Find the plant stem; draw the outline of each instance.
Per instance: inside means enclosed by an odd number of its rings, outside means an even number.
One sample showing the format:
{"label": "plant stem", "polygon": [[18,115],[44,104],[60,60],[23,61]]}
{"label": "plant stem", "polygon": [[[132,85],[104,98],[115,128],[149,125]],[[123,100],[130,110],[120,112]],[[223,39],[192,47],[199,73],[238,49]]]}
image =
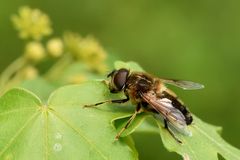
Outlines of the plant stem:
{"label": "plant stem", "polygon": [[25,65],[26,61],[24,57],[20,57],[17,59],[8,66],[2,73],[0,77],[0,93],[1,93],[3,89],[4,91],[5,86],[15,73],[19,70]]}
{"label": "plant stem", "polygon": [[66,54],[56,62],[48,71],[44,76],[46,79],[51,80],[56,80],[64,69],[65,68],[70,64],[71,64],[72,60],[73,60],[71,56],[68,54]]}
{"label": "plant stem", "polygon": [[8,90],[12,87],[20,83],[22,78],[23,78],[22,75],[22,73],[21,72],[17,72],[4,86],[1,90],[0,93],[0,97],[2,95]]}

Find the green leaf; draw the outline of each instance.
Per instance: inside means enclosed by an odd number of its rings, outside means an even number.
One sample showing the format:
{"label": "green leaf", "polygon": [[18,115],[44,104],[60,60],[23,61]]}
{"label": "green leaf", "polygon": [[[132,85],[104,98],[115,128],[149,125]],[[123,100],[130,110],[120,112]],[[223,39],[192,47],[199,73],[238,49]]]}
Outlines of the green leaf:
{"label": "green leaf", "polygon": [[36,79],[28,80],[22,82],[19,86],[20,87],[24,88],[32,92],[37,95],[38,95],[38,96],[42,101],[47,102],[49,95],[50,97],[51,92],[55,90],[58,86],[51,83],[47,81],[41,77],[37,77]]}
{"label": "green leaf", "polygon": [[[190,129],[193,135],[192,137],[185,136],[180,133],[176,132],[175,131],[175,135],[184,143],[180,145],[169,133],[163,126],[162,122],[158,119],[155,119],[158,125],[160,134],[165,147],[171,152],[175,152],[181,155],[187,160],[218,160],[218,153],[227,160],[240,160],[240,150],[232,146],[222,139],[222,138],[219,134],[220,128],[206,123],[201,120],[195,116],[193,116],[193,124],[189,125],[189,129]],[[156,129],[153,129],[153,125],[142,121],[149,115],[147,114],[140,114],[136,119],[130,126],[122,135],[123,137],[127,136],[136,130],[141,132],[145,131],[156,132]],[[119,61],[115,63],[115,69],[123,68],[127,68],[133,71],[143,71],[141,67],[135,63],[131,62],[127,63]],[[115,122],[116,127],[120,130],[126,123],[129,118],[129,114],[128,117],[124,116],[113,119]],[[136,129],[139,127],[140,125],[140,129]]]}
{"label": "green leaf", "polygon": [[195,160],[217,160],[218,158],[217,154],[219,154],[223,156],[226,160],[240,160],[240,151],[229,144],[224,140],[222,138],[219,134],[220,129],[222,128],[208,124],[204,122],[200,119],[195,116],[193,116],[194,122],[193,124],[189,126],[189,128],[192,132],[193,136],[192,137],[184,136],[178,133],[174,133],[183,143],[184,144],[180,144],[175,141],[166,130],[160,122],[161,121],[157,121],[159,127],[162,140],[166,148],[170,151],[176,152],[181,155],[186,159]]}
{"label": "green leaf", "polygon": [[[44,152],[43,147],[44,143],[44,139],[42,139],[43,131],[42,126],[43,128],[42,121],[39,119],[40,115],[39,109],[41,105],[40,100],[35,96],[31,94],[31,93],[21,89],[13,89],[4,94],[0,99],[0,159],[27,159],[30,157],[34,157],[39,154],[39,157],[44,157]],[[38,159],[38,157],[35,158]]]}
{"label": "green leaf", "polygon": [[[135,131],[140,125],[142,125],[143,122],[148,115],[145,113],[139,113],[131,124],[121,135],[121,137],[125,137],[129,135]],[[112,120],[112,122],[117,129],[118,132],[125,126],[127,122],[131,115],[130,113],[130,115],[126,115],[121,117],[118,117]],[[146,131],[151,128],[147,128],[143,131]],[[146,125],[148,125],[148,124],[143,123]],[[134,112],[133,110],[132,113]],[[151,126],[147,126],[149,127]]]}
{"label": "green leaf", "polygon": [[99,109],[93,108],[82,108],[83,105],[97,102],[110,98],[110,94],[105,84],[101,82],[87,82],[80,85],[75,85],[63,87],[54,92],[50,97],[47,104],[43,104],[37,97],[28,91],[21,89],[13,89],[9,91],[0,98],[0,159],[9,160],[13,159],[20,160],[25,160],[30,158],[36,160],[61,160],[72,159],[70,160],[105,159],[137,159],[137,153],[134,147],[134,144],[130,137],[121,139],[117,141],[114,140],[117,132],[111,123],[112,119],[125,115],[129,111],[124,109],[122,111],[118,108],[112,108],[108,104]]}
{"label": "green leaf", "polygon": [[55,81],[56,81],[60,84],[70,84],[75,83],[84,82],[88,80],[98,79],[102,79],[104,78],[103,76],[96,73],[91,72],[89,66],[88,67],[85,63],[75,62],[68,66],[63,70],[62,70],[60,75],[58,78],[57,76]]}
{"label": "green leaf", "polygon": [[117,61],[114,63],[115,69],[126,68],[131,70],[132,71],[139,71],[140,72],[144,71],[137,63],[132,61],[126,62],[121,61]]}

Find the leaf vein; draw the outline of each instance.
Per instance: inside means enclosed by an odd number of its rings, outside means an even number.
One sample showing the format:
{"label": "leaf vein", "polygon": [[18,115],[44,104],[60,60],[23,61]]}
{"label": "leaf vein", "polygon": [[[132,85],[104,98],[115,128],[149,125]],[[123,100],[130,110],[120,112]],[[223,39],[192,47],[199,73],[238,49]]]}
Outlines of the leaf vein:
{"label": "leaf vein", "polygon": [[185,142],[189,149],[192,153],[192,155],[196,158],[194,159],[198,160],[198,158],[194,151],[189,144],[186,143],[188,142]]}
{"label": "leaf vein", "polygon": [[211,137],[206,134],[202,129],[196,126],[195,126],[198,130],[210,140],[214,143],[225,152],[229,153],[231,155],[237,159],[239,159],[239,156],[238,156],[226,149],[225,148],[225,147],[220,144]]}
{"label": "leaf vein", "polygon": [[51,112],[61,120],[69,127],[73,130],[81,137],[91,146],[95,149],[97,153],[101,155],[102,158],[107,160],[108,158],[103,154],[99,148],[97,148],[97,146],[85,136],[82,132],[83,131],[81,131],[72,125],[71,124],[68,120],[65,120],[67,119],[62,117],[64,116],[62,116],[54,110],[50,110]]}
{"label": "leaf vein", "polygon": [[44,135],[45,139],[44,137],[45,143],[45,159],[48,160],[49,151],[48,144],[48,117],[47,112],[44,112],[45,115],[44,116],[45,125],[44,123],[45,127],[44,125]]}
{"label": "leaf vein", "polygon": [[1,112],[0,115],[1,116],[13,113],[27,110],[30,110],[37,107],[22,107],[24,108],[11,110],[9,111]]}
{"label": "leaf vein", "polygon": [[40,112],[37,112],[35,113],[25,122],[21,128],[19,128],[15,135],[10,139],[6,145],[0,152],[0,158],[2,156],[5,151],[9,148],[18,137],[27,126],[38,114]]}

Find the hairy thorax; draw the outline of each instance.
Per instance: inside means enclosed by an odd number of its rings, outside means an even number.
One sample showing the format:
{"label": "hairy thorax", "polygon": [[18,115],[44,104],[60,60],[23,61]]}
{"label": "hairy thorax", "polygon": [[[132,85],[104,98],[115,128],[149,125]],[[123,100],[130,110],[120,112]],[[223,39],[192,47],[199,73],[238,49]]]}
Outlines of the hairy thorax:
{"label": "hairy thorax", "polygon": [[139,92],[145,93],[155,88],[154,79],[148,75],[147,74],[139,73],[132,73],[128,78],[125,88],[125,93],[131,100],[133,104],[135,104],[141,102],[142,102],[142,100],[139,95]]}

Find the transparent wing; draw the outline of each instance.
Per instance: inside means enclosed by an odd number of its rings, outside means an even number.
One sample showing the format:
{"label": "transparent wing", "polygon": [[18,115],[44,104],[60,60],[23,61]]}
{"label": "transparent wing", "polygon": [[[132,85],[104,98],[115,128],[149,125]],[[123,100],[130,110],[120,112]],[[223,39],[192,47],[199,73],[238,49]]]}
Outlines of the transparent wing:
{"label": "transparent wing", "polygon": [[204,85],[200,84],[195,82],[182,80],[166,79],[161,79],[162,82],[168,84],[176,86],[181,88],[185,90],[192,90],[203,89],[204,87]]}
{"label": "transparent wing", "polygon": [[171,100],[170,100],[166,98],[158,98],[154,92],[152,91],[150,91],[146,93],[140,93],[140,95],[150,106],[156,110],[159,114],[155,114],[155,118],[156,117],[160,119],[162,117],[167,120],[167,122],[171,128],[173,128],[179,132],[185,135],[191,136],[191,132],[187,129],[187,126],[184,115],[176,108],[172,105]]}

